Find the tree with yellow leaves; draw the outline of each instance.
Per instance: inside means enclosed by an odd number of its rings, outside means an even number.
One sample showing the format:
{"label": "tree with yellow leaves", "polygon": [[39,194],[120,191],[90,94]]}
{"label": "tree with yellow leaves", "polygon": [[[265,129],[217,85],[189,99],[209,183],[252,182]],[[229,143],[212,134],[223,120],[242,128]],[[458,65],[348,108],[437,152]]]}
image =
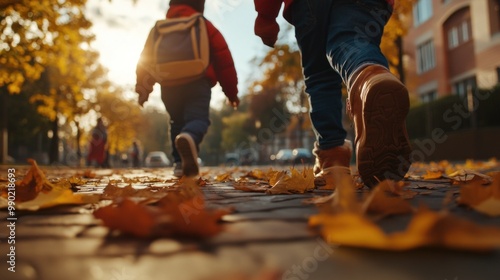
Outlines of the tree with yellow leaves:
{"label": "tree with yellow leaves", "polygon": [[110,154],[114,154],[127,151],[132,146],[133,142],[137,137],[137,132],[141,130],[140,128],[143,124],[143,119],[140,106],[138,105],[136,100],[128,100],[122,97],[123,95],[123,89],[113,87],[109,92],[99,92],[97,95],[97,102],[99,105],[99,114],[107,120],[108,146]]}
{"label": "tree with yellow leaves", "polygon": [[384,30],[381,46],[382,51],[387,58],[392,71],[393,72],[397,73],[402,82],[405,83],[405,71],[403,61],[404,50],[402,43],[403,37],[407,34],[410,23],[409,21],[413,8],[414,3],[416,3],[416,0],[409,0],[405,1],[395,1],[394,11]]}
{"label": "tree with yellow leaves", "polygon": [[[51,161],[57,160],[57,119],[62,116],[71,120],[78,114],[86,110],[82,110],[83,88],[89,88],[87,68],[96,57],[90,49],[90,43],[94,37],[88,30],[92,24],[84,17],[84,8],[87,0],[50,0],[40,1],[20,0],[0,1],[0,49],[2,53],[0,60],[0,96],[3,109],[8,108],[8,94],[18,94],[27,82],[35,82],[43,84],[44,91],[40,90],[32,96],[31,101],[39,104],[39,113],[50,118],[55,124],[54,129],[55,141]],[[5,162],[6,154],[6,139],[1,137],[1,160]],[[5,114],[2,118],[2,135],[6,135],[7,119]]]}

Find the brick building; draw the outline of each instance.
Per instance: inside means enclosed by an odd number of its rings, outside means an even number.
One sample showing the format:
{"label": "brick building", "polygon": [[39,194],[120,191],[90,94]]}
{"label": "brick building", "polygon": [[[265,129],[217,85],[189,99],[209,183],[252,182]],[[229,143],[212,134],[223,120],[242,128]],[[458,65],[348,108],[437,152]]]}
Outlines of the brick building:
{"label": "brick building", "polygon": [[407,85],[411,93],[417,96],[420,101],[427,102],[449,94],[465,95],[469,87],[475,87],[488,88],[498,83],[500,79],[500,0],[418,0],[414,7],[412,20],[413,24],[404,40],[405,58],[407,73]]}

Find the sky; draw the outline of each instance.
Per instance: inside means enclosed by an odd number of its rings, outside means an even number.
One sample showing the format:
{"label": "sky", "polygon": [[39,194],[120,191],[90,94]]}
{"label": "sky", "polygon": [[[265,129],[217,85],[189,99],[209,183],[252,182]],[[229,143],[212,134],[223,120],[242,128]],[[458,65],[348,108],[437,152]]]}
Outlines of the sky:
{"label": "sky", "polygon": [[[134,96],[132,92],[135,85],[135,70],[138,59],[149,31],[157,19],[164,19],[170,0],[138,0],[135,5],[133,0],[88,0],[86,14],[93,23],[92,30],[96,36],[94,47],[101,55],[100,61],[108,70],[110,80],[128,90],[128,96]],[[256,14],[252,0],[207,0],[205,7],[205,17],[213,23],[224,36],[232,53],[238,75],[240,96],[247,86],[247,81],[252,79],[255,74],[255,68],[250,61],[256,57],[262,57],[269,48],[263,45],[259,37],[254,35],[253,27]],[[216,86],[212,90],[212,100],[211,107],[220,108],[225,105],[225,98],[220,87]],[[159,106],[163,108],[160,97],[160,89],[157,84],[146,106]]]}

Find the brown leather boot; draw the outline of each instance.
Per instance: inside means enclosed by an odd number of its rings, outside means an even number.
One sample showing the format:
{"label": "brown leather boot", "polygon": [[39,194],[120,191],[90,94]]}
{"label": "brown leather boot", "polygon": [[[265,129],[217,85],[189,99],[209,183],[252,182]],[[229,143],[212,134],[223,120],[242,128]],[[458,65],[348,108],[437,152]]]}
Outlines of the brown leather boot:
{"label": "brown leather boot", "polygon": [[367,187],[372,187],[384,179],[401,180],[409,169],[409,160],[411,149],[406,127],[406,119],[409,109],[409,98],[407,88],[387,69],[379,65],[370,65],[361,69],[349,79],[347,109],[351,118],[353,119],[355,131],[356,163],[361,178]]}
{"label": "brown leather boot", "polygon": [[345,140],[344,145],[325,150],[320,149],[317,142],[315,142],[315,146],[312,153],[316,156],[315,164],[313,168],[315,179],[315,186],[318,187],[326,186],[326,188],[331,189],[335,188],[335,172],[338,172],[350,175],[350,161],[352,154],[352,144],[350,140]]}

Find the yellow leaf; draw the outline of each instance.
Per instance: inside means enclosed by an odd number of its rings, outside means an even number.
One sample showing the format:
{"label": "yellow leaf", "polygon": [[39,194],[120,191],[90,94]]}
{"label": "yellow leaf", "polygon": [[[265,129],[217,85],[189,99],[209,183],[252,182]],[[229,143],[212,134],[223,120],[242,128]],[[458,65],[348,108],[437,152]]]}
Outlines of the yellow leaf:
{"label": "yellow leaf", "polygon": [[387,234],[373,222],[363,216],[352,213],[329,214],[321,214],[310,217],[309,224],[313,226],[320,226],[322,235],[327,242],[338,245],[376,249],[382,250],[401,251],[424,247],[438,247],[474,251],[489,251],[500,247],[500,228],[491,226],[481,226],[446,213],[439,213],[426,210],[422,210],[414,216],[407,228],[403,231]]}
{"label": "yellow leaf", "polygon": [[483,185],[482,181],[473,181],[461,187],[460,191],[460,195],[458,199],[458,204],[466,205],[472,208],[481,213],[486,214],[492,216],[500,216],[500,173],[493,174],[493,181],[487,186]]}
{"label": "yellow leaf", "polygon": [[279,194],[302,193],[314,189],[314,176],[312,168],[304,167],[303,171],[301,172],[294,168],[291,168],[291,175],[286,175],[281,177],[267,192],[269,194]]}
{"label": "yellow leaf", "polygon": [[423,177],[424,180],[431,180],[440,179],[442,177],[443,173],[442,171],[438,170],[427,170],[427,172]]}
{"label": "yellow leaf", "polygon": [[371,212],[384,215],[385,216],[391,215],[411,213],[413,210],[412,206],[405,200],[398,196],[389,196],[387,192],[380,186],[376,186],[371,192],[366,200],[365,200],[363,208],[365,209],[365,212]]}

